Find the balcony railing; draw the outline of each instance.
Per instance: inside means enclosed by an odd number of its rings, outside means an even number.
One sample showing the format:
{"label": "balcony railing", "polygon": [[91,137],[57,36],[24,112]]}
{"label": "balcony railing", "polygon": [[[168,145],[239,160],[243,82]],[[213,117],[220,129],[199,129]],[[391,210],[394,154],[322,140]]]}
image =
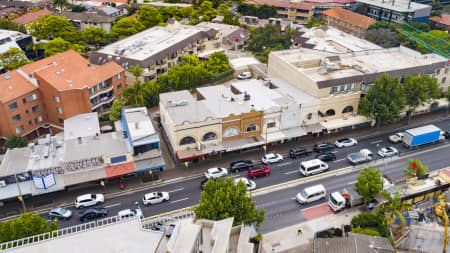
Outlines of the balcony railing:
{"label": "balcony railing", "polygon": [[113,85],[108,85],[110,86],[107,86],[99,90],[96,90],[96,92],[90,95],[90,97],[91,99],[95,97],[111,91],[113,90]]}
{"label": "balcony railing", "polygon": [[99,100],[94,102],[93,104],[91,101],[92,110],[94,110],[101,106],[102,105],[112,102],[114,98],[114,95],[110,95],[112,96],[108,96],[100,98]]}

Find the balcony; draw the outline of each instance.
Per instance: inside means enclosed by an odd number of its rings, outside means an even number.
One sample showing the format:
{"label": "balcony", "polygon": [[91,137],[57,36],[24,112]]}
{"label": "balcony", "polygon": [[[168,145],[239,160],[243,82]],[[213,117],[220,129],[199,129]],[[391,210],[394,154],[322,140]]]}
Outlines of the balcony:
{"label": "balcony", "polygon": [[94,100],[96,101],[91,101],[91,106],[93,111],[94,110],[105,104],[111,103],[114,99],[114,95],[110,94],[112,95],[107,96],[99,97],[101,98]]}
{"label": "balcony", "polygon": [[107,85],[100,89],[96,88],[96,92],[94,92],[94,93],[90,95],[90,99],[94,98],[101,95],[111,91],[113,90],[113,85]]}

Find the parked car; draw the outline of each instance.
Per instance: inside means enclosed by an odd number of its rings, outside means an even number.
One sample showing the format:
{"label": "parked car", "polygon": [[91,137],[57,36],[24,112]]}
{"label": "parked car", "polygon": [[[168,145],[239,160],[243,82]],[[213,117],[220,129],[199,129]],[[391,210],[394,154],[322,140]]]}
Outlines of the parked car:
{"label": "parked car", "polygon": [[289,150],[289,157],[294,159],[298,157],[307,156],[311,154],[312,152],[312,150],[307,150],[306,148],[298,147],[294,147]]}
{"label": "parked car", "polygon": [[444,135],[446,139],[450,139],[450,131],[446,131],[444,134]]}
{"label": "parked car", "polygon": [[403,132],[399,132],[393,135],[389,136],[389,141],[393,143],[398,143],[402,141],[404,136],[404,133]]}
{"label": "parked car", "polygon": [[264,155],[261,160],[263,164],[269,164],[281,162],[283,161],[283,156],[280,154],[269,153],[265,155]]}
{"label": "parked car", "polygon": [[71,218],[72,214],[72,211],[66,208],[62,207],[55,207],[51,208],[48,214],[48,217],[51,218],[62,219],[66,220]]}
{"label": "parked car", "polygon": [[335,145],[336,147],[341,148],[345,147],[349,147],[357,145],[357,141],[355,139],[351,138],[341,138],[343,139],[336,140]]}
{"label": "parked car", "polygon": [[250,72],[244,72],[240,74],[237,76],[237,79],[242,80],[247,79],[251,79],[252,77],[252,73]]}
{"label": "parked car", "polygon": [[119,211],[117,217],[120,219],[126,219],[139,218],[143,218],[143,214],[141,209],[137,208],[138,209],[126,209]]}
{"label": "parked car", "polygon": [[268,167],[262,166],[257,166],[259,167],[254,167],[249,169],[248,172],[248,177],[254,179],[257,177],[264,176],[268,176],[270,175],[270,171]]}
{"label": "parked car", "polygon": [[157,222],[155,223],[154,223],[151,229],[153,230],[160,231],[164,233],[165,229],[162,223],[161,222]]}
{"label": "parked car", "polygon": [[331,161],[337,160],[336,159],[336,155],[332,153],[322,153],[317,155],[316,154],[316,158],[321,160],[322,161],[326,162]]}
{"label": "parked car", "polygon": [[176,226],[175,224],[170,224],[166,233],[166,237],[170,238],[173,233],[174,230]]}
{"label": "parked car", "polygon": [[253,167],[253,162],[249,160],[238,160],[240,161],[235,161],[230,164],[230,171],[233,172],[244,170],[247,170],[251,167]]}
{"label": "parked car", "polygon": [[382,157],[390,157],[396,155],[400,154],[399,153],[397,149],[393,147],[384,147],[386,148],[382,148],[378,151],[378,155]]}
{"label": "parked car", "polygon": [[320,144],[315,144],[313,147],[314,152],[319,152],[330,151],[336,147],[332,144],[330,143],[318,143]]}
{"label": "parked car", "polygon": [[247,191],[251,191],[255,189],[256,189],[256,185],[254,181],[246,178],[245,177],[235,178],[235,183],[238,184],[241,180],[247,187]]}
{"label": "parked car", "polygon": [[75,207],[78,208],[82,208],[92,206],[99,204],[103,204],[104,202],[104,195],[102,194],[83,194],[85,195],[78,196],[75,202]]}
{"label": "parked car", "polygon": [[88,220],[106,216],[107,214],[107,208],[90,208],[80,214],[80,220],[82,221],[86,221]]}
{"label": "parked car", "polygon": [[225,168],[210,168],[205,172],[205,176],[207,179],[211,178],[224,177],[228,175],[228,170]]}
{"label": "parked car", "polygon": [[169,193],[167,192],[153,192],[145,195],[144,196],[143,200],[142,200],[144,205],[146,206],[156,204],[165,202],[169,200]]}

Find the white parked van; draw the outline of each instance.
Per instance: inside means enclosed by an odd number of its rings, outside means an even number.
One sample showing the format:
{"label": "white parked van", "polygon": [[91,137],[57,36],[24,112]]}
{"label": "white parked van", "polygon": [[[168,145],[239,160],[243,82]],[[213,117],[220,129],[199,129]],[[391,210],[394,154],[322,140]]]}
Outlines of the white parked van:
{"label": "white parked van", "polygon": [[296,199],[300,204],[305,204],[313,202],[322,199],[326,197],[326,190],[324,186],[320,184],[321,185],[317,185],[306,188],[304,190],[297,194]]}
{"label": "white parked van", "polygon": [[310,176],[308,175],[316,174],[320,173],[329,169],[328,164],[324,162],[319,159],[312,159],[314,160],[305,161],[300,164],[300,168],[299,169],[301,174],[305,176]]}

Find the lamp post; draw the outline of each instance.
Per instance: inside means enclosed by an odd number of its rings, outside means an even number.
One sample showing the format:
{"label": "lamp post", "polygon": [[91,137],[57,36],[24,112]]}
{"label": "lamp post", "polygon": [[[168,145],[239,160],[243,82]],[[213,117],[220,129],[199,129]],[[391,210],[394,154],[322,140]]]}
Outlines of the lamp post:
{"label": "lamp post", "polygon": [[267,149],[268,139],[267,141],[268,129],[268,125],[266,124],[265,139],[265,141],[264,150],[266,156]]}

